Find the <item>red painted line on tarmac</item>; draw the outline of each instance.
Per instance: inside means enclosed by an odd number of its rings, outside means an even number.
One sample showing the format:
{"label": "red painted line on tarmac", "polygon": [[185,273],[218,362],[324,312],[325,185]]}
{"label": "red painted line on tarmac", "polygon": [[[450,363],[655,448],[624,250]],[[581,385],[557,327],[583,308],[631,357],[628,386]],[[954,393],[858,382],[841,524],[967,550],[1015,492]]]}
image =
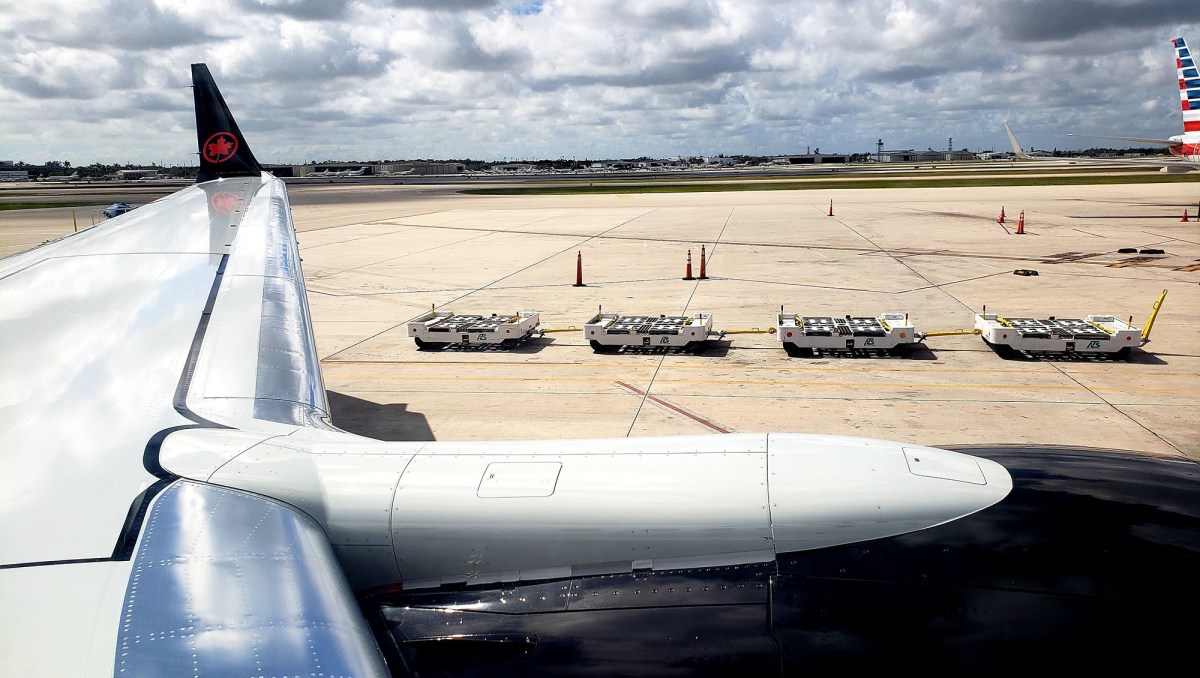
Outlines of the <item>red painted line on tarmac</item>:
{"label": "red painted line on tarmac", "polygon": [[637,395],[645,397],[653,402],[709,428],[719,433],[732,433],[732,431],[721,426],[709,420],[673,404],[660,398],[650,395],[634,386],[617,380],[615,384]]}

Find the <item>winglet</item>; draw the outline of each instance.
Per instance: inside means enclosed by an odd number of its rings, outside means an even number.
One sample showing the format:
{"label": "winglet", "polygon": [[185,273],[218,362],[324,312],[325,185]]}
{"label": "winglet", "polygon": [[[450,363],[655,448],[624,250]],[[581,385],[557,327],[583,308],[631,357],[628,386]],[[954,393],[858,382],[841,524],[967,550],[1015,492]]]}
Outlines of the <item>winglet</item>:
{"label": "winglet", "polygon": [[1024,159],[1029,159],[1032,157],[1023,150],[1011,129],[1006,121],[1003,121],[1003,125],[1009,140],[1013,149],[1013,153],[1018,157]]}
{"label": "winglet", "polygon": [[200,166],[197,181],[203,182],[225,177],[238,176],[258,176],[262,169],[242,135],[206,65],[200,62],[191,66],[192,72]]}

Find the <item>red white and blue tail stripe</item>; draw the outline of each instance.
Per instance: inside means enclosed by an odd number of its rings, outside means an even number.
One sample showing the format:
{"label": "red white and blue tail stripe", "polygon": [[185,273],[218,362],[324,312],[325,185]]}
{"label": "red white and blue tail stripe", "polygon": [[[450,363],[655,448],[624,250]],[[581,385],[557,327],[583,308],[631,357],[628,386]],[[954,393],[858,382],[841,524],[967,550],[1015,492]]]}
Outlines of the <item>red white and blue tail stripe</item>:
{"label": "red white and blue tail stripe", "polygon": [[1183,37],[1172,40],[1175,48],[1181,103],[1184,121],[1184,131],[1187,136],[1194,134],[1200,135],[1200,73]]}

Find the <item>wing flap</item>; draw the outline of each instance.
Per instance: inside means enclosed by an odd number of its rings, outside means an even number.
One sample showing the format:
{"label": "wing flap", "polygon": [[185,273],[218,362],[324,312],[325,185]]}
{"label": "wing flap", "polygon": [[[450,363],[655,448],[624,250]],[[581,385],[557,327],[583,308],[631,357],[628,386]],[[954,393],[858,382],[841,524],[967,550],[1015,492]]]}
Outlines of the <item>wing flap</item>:
{"label": "wing flap", "polygon": [[209,420],[227,425],[260,428],[263,421],[292,426],[325,427],[328,409],[311,322],[294,229],[282,181],[266,176],[261,189],[248,199],[210,318],[208,332],[199,352],[195,376],[188,393],[188,408]]}

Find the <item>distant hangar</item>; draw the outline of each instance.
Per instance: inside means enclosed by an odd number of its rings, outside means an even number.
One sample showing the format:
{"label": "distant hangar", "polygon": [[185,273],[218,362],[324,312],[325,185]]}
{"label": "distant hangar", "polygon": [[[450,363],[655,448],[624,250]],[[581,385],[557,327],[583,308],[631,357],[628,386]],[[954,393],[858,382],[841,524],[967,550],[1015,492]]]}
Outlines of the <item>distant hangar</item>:
{"label": "distant hangar", "polygon": [[298,165],[271,165],[266,168],[277,177],[322,177],[358,175],[365,176],[434,175],[458,174],[465,171],[465,166],[458,162],[406,161],[393,163],[358,163],[352,162],[330,163],[318,163]]}

